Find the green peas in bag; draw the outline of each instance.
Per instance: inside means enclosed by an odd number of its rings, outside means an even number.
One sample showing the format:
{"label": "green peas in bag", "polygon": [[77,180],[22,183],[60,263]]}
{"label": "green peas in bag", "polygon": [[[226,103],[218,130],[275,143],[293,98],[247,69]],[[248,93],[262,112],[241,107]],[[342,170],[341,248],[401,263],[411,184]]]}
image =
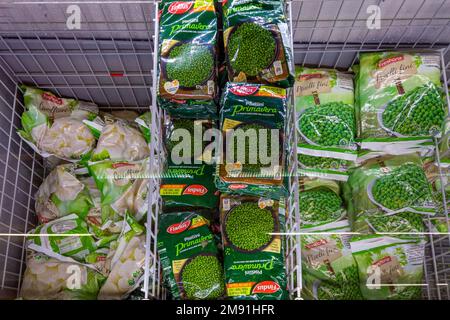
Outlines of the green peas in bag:
{"label": "green peas in bag", "polygon": [[409,300],[421,298],[423,279],[423,266],[425,255],[424,241],[416,239],[402,239],[385,236],[375,235],[370,236],[358,237],[351,240],[350,244],[353,256],[357,262],[360,282],[360,288],[364,298],[370,300]]}
{"label": "green peas in bag", "polygon": [[217,76],[216,42],[217,28],[217,19],[213,0],[176,1],[166,0],[160,3],[160,37],[159,56],[160,54],[158,97],[160,106],[169,111],[172,115],[190,118],[216,118]]}
{"label": "green peas in bag", "polygon": [[200,212],[187,212],[175,212],[161,215],[159,219],[158,244],[158,249],[163,270],[163,274],[172,294],[175,299],[203,300],[220,298],[224,293],[224,286],[223,269],[222,264],[218,258],[218,253],[213,233],[209,229],[210,221]]}
{"label": "green peas in bag", "polygon": [[272,234],[284,231],[285,206],[283,197],[279,201],[271,199],[246,196],[233,196],[224,194],[221,198],[220,205],[220,216],[224,249],[224,262],[227,296],[232,299],[255,300],[282,300],[288,298],[284,259],[284,252],[281,236]]}
{"label": "green peas in bag", "polygon": [[357,265],[352,255],[349,242],[351,235],[349,234],[350,228],[348,220],[343,220],[310,228],[302,228],[302,231],[308,234],[301,235],[302,257],[303,289],[302,294],[306,299],[327,300],[358,300],[362,298],[359,286],[359,281]]}
{"label": "green peas in bag", "polygon": [[391,143],[397,141],[404,141],[415,146],[421,139],[440,133],[443,121],[447,113],[447,109],[444,104],[440,79],[441,71],[441,61],[439,53],[429,52],[375,52],[360,54],[359,87],[359,94],[361,129],[362,147],[373,150],[382,150]]}
{"label": "green peas in bag", "polygon": [[283,1],[271,0],[252,0],[246,1],[231,0],[223,2],[224,28],[224,39],[225,57],[227,64],[229,81],[236,82],[246,82],[265,83],[287,87],[293,86],[293,71],[291,66],[292,56],[292,50],[289,40],[289,33]]}

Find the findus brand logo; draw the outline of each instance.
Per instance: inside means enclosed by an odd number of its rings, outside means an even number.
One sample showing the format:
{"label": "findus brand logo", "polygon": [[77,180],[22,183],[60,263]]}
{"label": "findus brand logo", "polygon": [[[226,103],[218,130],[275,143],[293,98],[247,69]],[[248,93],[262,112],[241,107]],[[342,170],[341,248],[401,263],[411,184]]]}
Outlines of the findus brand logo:
{"label": "findus brand logo", "polygon": [[253,294],[260,293],[268,294],[273,293],[274,293],[280,290],[281,288],[279,284],[273,281],[264,281],[255,285],[252,291]]}
{"label": "findus brand logo", "polygon": [[167,228],[167,232],[171,234],[177,234],[182,232],[186,230],[190,227],[191,221],[189,220],[183,222],[174,224],[170,226]]}
{"label": "findus brand logo", "polygon": [[251,86],[237,85],[239,86],[234,86],[230,88],[230,91],[234,94],[240,96],[246,96],[254,94],[258,89],[258,87],[256,86]]}
{"label": "findus brand logo", "polygon": [[190,10],[191,6],[192,8],[193,3],[192,1],[188,2],[183,2],[179,1],[181,2],[175,2],[170,5],[168,9],[168,12],[172,14],[183,14]]}

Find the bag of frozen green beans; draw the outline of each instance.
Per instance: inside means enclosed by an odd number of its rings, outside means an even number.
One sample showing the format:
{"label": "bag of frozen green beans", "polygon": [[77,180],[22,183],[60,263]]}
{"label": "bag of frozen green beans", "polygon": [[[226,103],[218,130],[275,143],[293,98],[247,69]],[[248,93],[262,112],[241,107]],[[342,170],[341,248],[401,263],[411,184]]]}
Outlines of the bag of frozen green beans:
{"label": "bag of frozen green beans", "polygon": [[436,203],[433,197],[431,186],[422,167],[422,163],[420,157],[416,154],[408,154],[410,155],[388,156],[376,158],[367,161],[360,167],[352,169],[348,181],[344,186],[345,190],[344,194],[348,202],[352,207],[351,213],[352,217],[352,221],[358,220],[361,215],[363,216],[376,213],[381,210],[387,215],[391,215],[401,212],[410,212],[428,215],[434,215],[436,212]]}
{"label": "bag of frozen green beans", "polygon": [[301,232],[308,233],[301,236],[303,288],[302,295],[305,299],[328,300],[357,300],[362,298],[359,286],[358,269],[355,261],[352,255],[349,242],[351,238],[349,220],[343,220],[310,228],[302,228]]}
{"label": "bag of frozen green beans", "polygon": [[285,219],[285,208],[284,199],[277,200],[247,196],[236,196],[222,194],[220,202],[220,217],[224,250],[224,265],[227,296],[232,299],[253,300],[285,300],[288,296],[284,260],[284,251],[282,237],[276,233],[283,232]]}
{"label": "bag of frozen green beans", "polygon": [[216,101],[218,91],[217,82],[217,50],[216,46],[217,24],[216,14],[213,0],[176,1],[170,0],[165,0],[160,3],[160,40],[159,53],[160,57],[158,95],[159,105],[173,115],[191,118],[215,118],[217,110]]}
{"label": "bag of frozen green beans", "polygon": [[169,288],[174,299],[203,300],[217,299],[223,296],[225,287],[224,280],[222,263],[218,260],[218,252],[213,233],[209,230],[210,221],[201,211],[182,211],[162,214],[159,219],[158,236],[158,250],[160,257],[164,278]]}
{"label": "bag of frozen green beans", "polygon": [[213,209],[217,208],[218,200],[218,192],[214,183],[214,174],[215,170],[214,166],[206,164],[183,164],[177,165],[169,163],[163,174],[160,187],[160,194],[163,200],[165,208],[187,207],[200,207]]}
{"label": "bag of frozen green beans", "polygon": [[425,251],[425,244],[422,240],[416,239],[402,239],[385,236],[375,235],[359,237],[353,238],[350,243],[352,254],[357,262],[360,282],[360,288],[364,298],[370,300],[409,300],[421,298],[423,279],[423,267]]}
{"label": "bag of frozen green beans", "polygon": [[294,76],[292,68],[292,51],[289,32],[284,5],[284,1],[274,0],[229,0],[223,2],[225,58],[227,62],[229,82],[245,82],[264,83],[287,87],[292,87],[294,80]]}
{"label": "bag of frozen green beans", "polygon": [[295,104],[298,117],[300,138],[299,146],[305,148],[311,148],[310,155],[334,154],[337,159],[343,159],[352,161],[356,159],[356,135],[357,131],[355,118],[354,97],[353,76],[349,73],[339,72],[332,69],[316,69],[297,66],[296,70],[295,93]]}
{"label": "bag of frozen green beans", "polygon": [[328,180],[315,178],[299,178],[299,199],[300,223],[303,228],[309,228],[334,222],[346,218],[346,211],[344,208],[344,203],[341,197],[341,188],[338,182],[332,180]]}
{"label": "bag of frozen green beans", "polygon": [[257,84],[228,83],[222,97],[222,108],[220,116],[220,126],[224,139],[223,146],[224,156],[221,162],[216,165],[216,184],[220,192],[229,192],[274,198],[285,194],[286,190],[283,182],[285,161],[285,143],[286,95],[286,89]]}
{"label": "bag of frozen green beans", "polygon": [[442,124],[447,112],[447,108],[444,103],[440,79],[441,73],[441,61],[439,53],[435,52],[374,52],[360,54],[359,93],[362,148],[374,150],[383,150],[385,146],[391,146],[396,143],[415,145],[441,133]]}

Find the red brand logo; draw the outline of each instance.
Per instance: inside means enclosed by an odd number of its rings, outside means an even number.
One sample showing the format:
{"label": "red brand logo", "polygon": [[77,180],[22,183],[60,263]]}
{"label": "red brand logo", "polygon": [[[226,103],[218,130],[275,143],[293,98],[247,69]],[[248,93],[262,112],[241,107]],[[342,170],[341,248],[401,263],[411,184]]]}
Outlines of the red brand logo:
{"label": "red brand logo", "polygon": [[258,87],[256,86],[241,85],[237,85],[232,87],[231,86],[230,91],[234,94],[240,96],[246,96],[254,94],[258,89]]}
{"label": "red brand logo", "polygon": [[245,184],[233,184],[229,186],[229,189],[235,190],[239,189],[243,189],[247,188],[247,185]]}
{"label": "red brand logo", "polygon": [[190,10],[193,4],[193,1],[186,2],[182,2],[180,1],[178,2],[174,2],[169,6],[168,11],[169,13],[174,14],[183,14]]}
{"label": "red brand logo", "polygon": [[133,167],[135,164],[124,162],[120,162],[118,163],[114,163],[111,165],[114,169],[122,167],[126,167],[128,166]]}
{"label": "red brand logo", "polygon": [[315,73],[317,74],[309,74],[301,75],[299,78],[299,80],[304,81],[311,79],[318,78],[322,78],[322,75],[319,73]]}
{"label": "red brand logo", "polygon": [[264,281],[255,285],[252,291],[253,294],[259,293],[268,294],[278,292],[276,291],[280,290],[280,285],[277,283],[273,281]]}
{"label": "red brand logo", "polygon": [[383,258],[374,262],[372,265],[376,266],[380,266],[390,262],[392,261],[392,258],[389,256],[387,256]]}
{"label": "red brand logo", "polygon": [[178,223],[172,225],[167,228],[167,232],[171,234],[177,234],[182,232],[186,230],[190,227],[191,221],[189,220],[186,221]]}
{"label": "red brand logo", "polygon": [[314,248],[327,244],[327,241],[325,239],[321,239],[317,241],[306,245],[304,246],[308,249],[310,249]]}
{"label": "red brand logo", "polygon": [[396,63],[397,62],[405,60],[403,56],[398,56],[396,57],[395,57],[384,59],[380,61],[379,60],[378,67],[381,68],[382,68],[392,63]]}
{"label": "red brand logo", "polygon": [[61,98],[59,98],[55,96],[44,92],[42,95],[42,98],[45,100],[50,101],[56,104],[61,105],[63,103]]}
{"label": "red brand logo", "polygon": [[191,185],[187,187],[183,192],[184,195],[188,195],[201,196],[207,193],[208,191],[209,190],[205,187],[201,185]]}

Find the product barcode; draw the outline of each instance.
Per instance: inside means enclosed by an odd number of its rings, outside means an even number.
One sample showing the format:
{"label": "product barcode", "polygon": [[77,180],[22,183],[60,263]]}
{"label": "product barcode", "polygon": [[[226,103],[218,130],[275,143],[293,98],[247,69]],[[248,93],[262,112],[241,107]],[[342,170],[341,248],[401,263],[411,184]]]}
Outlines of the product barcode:
{"label": "product barcode", "polygon": [[282,74],[283,72],[282,66],[280,61],[275,61],[277,62],[274,62],[275,75],[277,75],[277,76]]}

